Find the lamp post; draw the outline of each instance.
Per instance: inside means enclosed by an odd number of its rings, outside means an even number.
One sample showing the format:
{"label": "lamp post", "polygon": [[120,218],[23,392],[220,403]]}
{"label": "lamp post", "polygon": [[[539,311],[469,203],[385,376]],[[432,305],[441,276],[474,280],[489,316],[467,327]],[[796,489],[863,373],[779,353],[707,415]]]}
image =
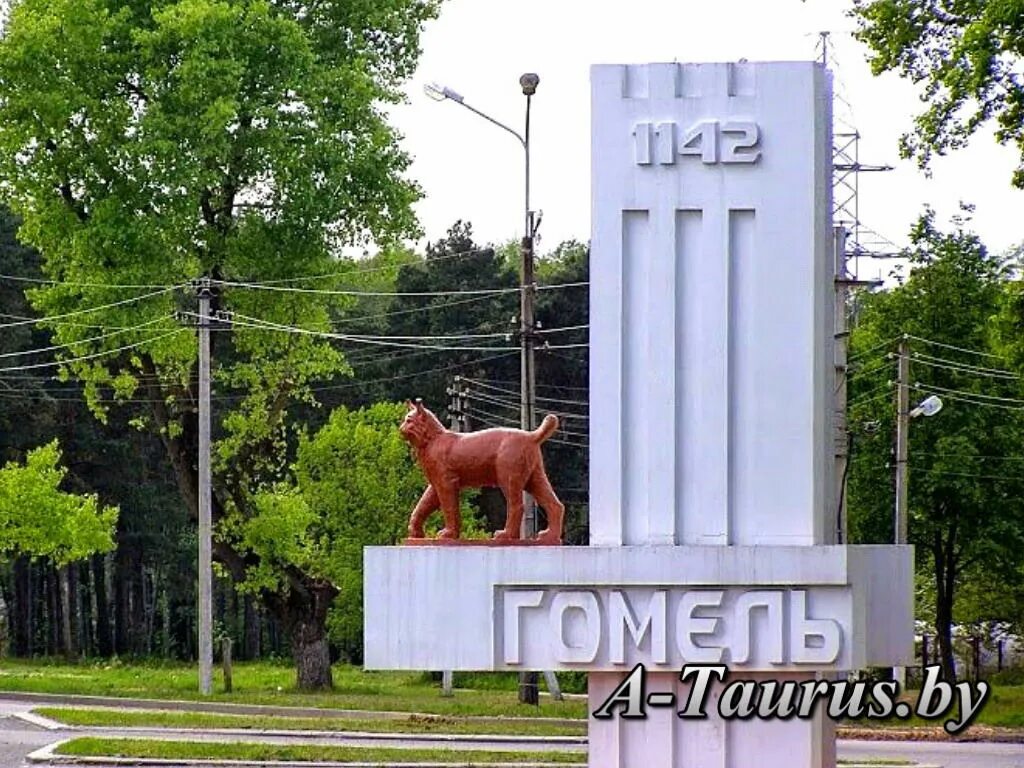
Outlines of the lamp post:
{"label": "lamp post", "polygon": [[[525,73],[518,80],[526,100],[524,133],[520,134],[516,130],[467,103],[461,94],[446,86],[436,83],[429,83],[424,86],[425,93],[433,99],[439,101],[449,100],[467,109],[515,137],[524,151],[524,236],[521,242],[520,322],[521,372],[520,404],[521,408],[521,429],[532,430],[535,426],[535,357],[534,353],[535,331],[534,307],[535,303],[534,250],[537,223],[530,207],[530,185],[531,177],[530,154],[530,124],[531,102],[540,80],[536,73]],[[536,506],[528,496],[524,501],[524,514],[521,533],[524,537],[534,536],[537,531]]]}
{"label": "lamp post", "polygon": [[[894,521],[894,544],[908,544],[908,479],[909,428],[911,419],[922,416],[929,417],[939,412],[943,405],[941,399],[934,395],[929,396],[912,409],[909,403],[911,353],[908,336],[901,339],[898,351],[897,382],[897,428],[895,452],[895,498]],[[906,683],[905,668],[898,666],[893,668],[894,679],[902,688]]]}
{"label": "lamp post", "polygon": [[[521,242],[520,319],[521,372],[520,406],[522,430],[532,430],[535,426],[535,397],[536,383],[534,345],[535,339],[535,301],[534,246],[538,223],[530,206],[530,124],[531,102],[541,79],[536,73],[524,73],[518,80],[526,100],[524,129],[523,134],[467,103],[461,94],[446,86],[436,83],[429,83],[424,86],[425,94],[437,101],[451,101],[465,108],[515,137],[524,151],[524,235]],[[525,538],[535,536],[538,529],[535,501],[524,492],[524,511],[520,534]],[[537,673],[525,672],[520,675],[520,701],[534,704],[538,703]],[[554,696],[561,698],[554,673],[545,672],[548,686]]]}

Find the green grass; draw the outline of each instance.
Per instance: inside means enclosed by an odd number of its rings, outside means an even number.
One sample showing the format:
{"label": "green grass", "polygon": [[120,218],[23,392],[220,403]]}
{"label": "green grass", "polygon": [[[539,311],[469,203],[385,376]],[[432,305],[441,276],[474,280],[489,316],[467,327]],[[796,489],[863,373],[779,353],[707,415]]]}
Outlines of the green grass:
{"label": "green grass", "polygon": [[[968,733],[976,725],[1004,728],[1024,728],[1024,685],[992,685],[989,697],[970,727],[962,733]],[[924,720],[914,716],[905,720],[895,717],[884,720],[863,719],[854,721],[840,720],[841,725],[859,728],[900,727],[904,728],[941,727],[945,721],[952,718],[959,721],[959,709],[937,720]],[[913,707],[917,701],[920,690],[912,689],[903,692],[898,700],[908,702]]]}
{"label": "green grass", "polygon": [[334,666],[334,691],[313,693],[295,689],[295,672],[290,665],[266,663],[236,663],[233,674],[234,692],[226,695],[217,684],[213,696],[203,697],[198,693],[198,676],[195,666],[176,663],[146,663],[126,664],[106,662],[72,665],[64,663],[14,660],[3,660],[0,664],[0,691],[12,691],[139,698],[215,701],[265,705],[401,711],[456,716],[548,717],[586,719],[586,702],[581,700],[557,702],[543,696],[540,706],[520,705],[514,690],[480,690],[458,689],[454,698],[441,698],[437,684],[430,682],[420,673],[366,672],[359,668],[343,665]]}
{"label": "green grass", "polygon": [[326,746],[258,744],[82,738],[61,745],[55,750],[58,755],[141,758],[159,758],[171,760],[216,759],[250,761],[425,762],[450,762],[464,765],[468,762],[542,762],[583,764],[587,759],[585,753],[551,752],[516,752],[508,751],[371,748]]}
{"label": "green grass", "polygon": [[86,708],[41,707],[33,710],[37,714],[72,726],[130,728],[134,727],[167,728],[273,730],[316,730],[345,732],[479,734],[545,736],[585,736],[586,728],[583,722],[574,727],[552,723],[524,722],[511,719],[485,722],[438,716],[414,716],[398,719],[306,718],[218,714],[194,712],[129,710]]}

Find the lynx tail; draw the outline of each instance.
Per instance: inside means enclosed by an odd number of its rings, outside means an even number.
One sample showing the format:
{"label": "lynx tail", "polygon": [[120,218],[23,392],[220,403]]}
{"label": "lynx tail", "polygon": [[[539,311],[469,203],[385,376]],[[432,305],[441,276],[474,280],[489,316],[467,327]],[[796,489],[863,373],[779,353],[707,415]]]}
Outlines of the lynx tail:
{"label": "lynx tail", "polygon": [[531,433],[534,439],[537,443],[541,443],[547,440],[559,427],[559,421],[557,417],[552,414],[547,414],[539,427]]}

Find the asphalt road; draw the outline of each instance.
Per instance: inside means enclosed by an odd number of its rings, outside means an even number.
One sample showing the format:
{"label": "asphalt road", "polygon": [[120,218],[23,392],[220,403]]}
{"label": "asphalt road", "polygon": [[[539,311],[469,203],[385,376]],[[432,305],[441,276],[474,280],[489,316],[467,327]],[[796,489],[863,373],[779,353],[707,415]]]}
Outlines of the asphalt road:
{"label": "asphalt road", "polygon": [[838,746],[838,756],[845,759],[892,758],[910,759],[916,762],[942,766],[946,768],[1024,768],[1024,744],[932,742],[893,742],[839,741]]}
{"label": "asphalt road", "polygon": [[[1024,744],[959,743],[941,742],[873,742],[841,740],[838,744],[838,756],[843,759],[900,758],[947,768],[1024,768]],[[46,730],[10,716],[15,712],[30,709],[25,703],[0,700],[0,768],[23,768],[25,755],[39,748],[72,734]],[[457,741],[443,745],[452,748],[474,748],[523,749],[525,745],[512,745],[498,738],[492,745]],[[425,742],[421,739],[412,738],[389,742],[388,746],[442,746],[435,742]],[[379,745],[379,741],[333,737],[329,739],[315,739],[321,743],[375,743]],[[162,734],[163,738],[188,738],[195,741],[196,736]],[[271,736],[267,741],[282,741]],[[86,735],[81,730],[74,735]],[[159,735],[154,732],[145,735],[154,736]],[[243,740],[252,740],[251,734]]]}

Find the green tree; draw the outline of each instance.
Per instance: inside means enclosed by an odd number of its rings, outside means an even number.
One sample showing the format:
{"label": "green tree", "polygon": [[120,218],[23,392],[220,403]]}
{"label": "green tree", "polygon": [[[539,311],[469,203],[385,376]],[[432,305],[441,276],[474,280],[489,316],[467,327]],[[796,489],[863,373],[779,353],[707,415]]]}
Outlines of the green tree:
{"label": "green tree", "polygon": [[[325,425],[314,435],[302,437],[292,471],[294,477],[260,494],[255,501],[257,512],[231,530],[244,540],[239,545],[259,555],[261,567],[251,571],[244,588],[252,590],[278,590],[288,566],[298,566],[307,574],[335,586],[339,592],[328,614],[332,638],[351,661],[362,662],[363,546],[397,544],[406,536],[409,514],[425,488],[425,481],[397,427],[408,409],[404,404],[380,403],[356,410],[336,408]],[[478,529],[470,515],[466,516],[469,535]]]}
{"label": "green tree", "polygon": [[[394,289],[403,294],[423,294],[465,291],[464,295],[435,295],[403,296],[393,301],[385,321],[385,332],[392,337],[434,337],[412,343],[428,345],[422,349],[394,348],[363,365],[355,364],[358,373],[368,378],[387,376],[393,379],[367,393],[373,400],[419,398],[441,416],[448,401],[446,390],[457,372],[471,377],[504,379],[518,375],[519,364],[514,346],[512,317],[519,312],[518,278],[489,247],[482,247],[473,240],[471,224],[459,221],[450,228],[446,237],[428,245],[424,259],[401,266]],[[446,346],[459,348],[451,351],[437,348]],[[504,290],[493,294],[479,292]]]}
{"label": "green tree", "polygon": [[[537,414],[553,412],[560,417],[560,431],[544,447],[547,467],[556,491],[567,506],[565,540],[574,544],[586,544],[588,540],[588,461],[589,419],[588,415],[589,351],[587,347],[589,316],[589,246],[577,241],[565,241],[538,260],[537,272],[540,283],[546,285],[572,285],[564,289],[541,292],[538,297],[536,316],[541,325],[542,344],[537,351]],[[554,331],[566,328],[574,330]]]}
{"label": "green tree", "polygon": [[26,554],[49,558],[59,565],[64,565],[84,558],[96,552],[109,551],[113,546],[113,531],[118,513],[117,507],[102,507],[95,495],[77,495],[60,490],[67,472],[60,464],[61,455],[57,442],[53,442],[29,452],[24,464],[9,462],[0,471],[0,550],[7,554]]}
{"label": "green tree", "polygon": [[913,420],[909,450],[909,540],[916,546],[918,575],[929,582],[922,592],[934,606],[934,621],[941,663],[950,680],[954,673],[952,631],[958,597],[969,575],[981,566],[1010,583],[1019,577],[1018,562],[1024,547],[1024,473],[1003,457],[1019,456],[1024,430],[1016,379],[996,373],[1000,358],[992,340],[993,320],[1003,298],[1005,282],[1002,260],[991,257],[976,236],[966,231],[962,220],[948,234],[937,229],[932,212],[926,213],[912,231],[911,274],[898,288],[866,297],[852,337],[851,428],[854,438],[849,484],[851,539],[860,543],[892,541],[892,449],[894,434],[893,381],[895,340],[907,334],[912,356],[912,401],[938,392],[946,406],[937,416]]}
{"label": "green tree", "polygon": [[903,137],[901,144],[904,156],[916,158],[924,168],[932,156],[963,146],[981,125],[995,119],[997,140],[1002,144],[1015,143],[1022,156],[1012,176],[1014,186],[1024,187],[1024,80],[1020,76],[1024,45],[1024,0],[854,0],[853,14],[859,23],[858,38],[871,48],[870,64],[875,74],[894,70],[922,87],[921,98],[927,107],[916,117],[914,134]]}
{"label": "green tree", "polygon": [[[65,323],[46,322],[65,351],[67,373],[83,381],[95,413],[105,416],[103,398],[142,395],[152,405],[143,426],[160,434],[189,514],[197,516],[196,341],[170,317],[183,299],[173,287],[198,276],[214,280],[215,306],[236,311],[235,333],[215,335],[219,390],[232,399],[221,411],[215,461],[214,519],[221,527],[260,514],[259,501],[287,470],[291,410],[312,398],[311,384],[347,371],[343,357],[324,340],[262,328],[250,318],[326,331],[336,297],[223,285],[256,281],[294,286],[301,277],[344,272],[333,256],[340,245],[386,243],[416,231],[410,207],[419,190],[403,176],[409,162],[380,106],[400,99],[398,88],[418,60],[420,27],[437,12],[434,0],[292,2],[283,0],[22,0],[14,3],[0,42],[0,189],[23,220],[22,238],[43,253],[45,274],[55,281],[30,293],[34,306],[49,319],[85,308],[104,332]],[[332,684],[323,624],[336,588],[294,564],[281,565],[280,589],[260,594],[290,633],[301,687],[324,687]],[[228,544],[239,539],[226,529],[215,543],[214,554],[239,583],[264,568],[256,551]],[[339,283],[326,278],[317,287],[330,289]]]}

